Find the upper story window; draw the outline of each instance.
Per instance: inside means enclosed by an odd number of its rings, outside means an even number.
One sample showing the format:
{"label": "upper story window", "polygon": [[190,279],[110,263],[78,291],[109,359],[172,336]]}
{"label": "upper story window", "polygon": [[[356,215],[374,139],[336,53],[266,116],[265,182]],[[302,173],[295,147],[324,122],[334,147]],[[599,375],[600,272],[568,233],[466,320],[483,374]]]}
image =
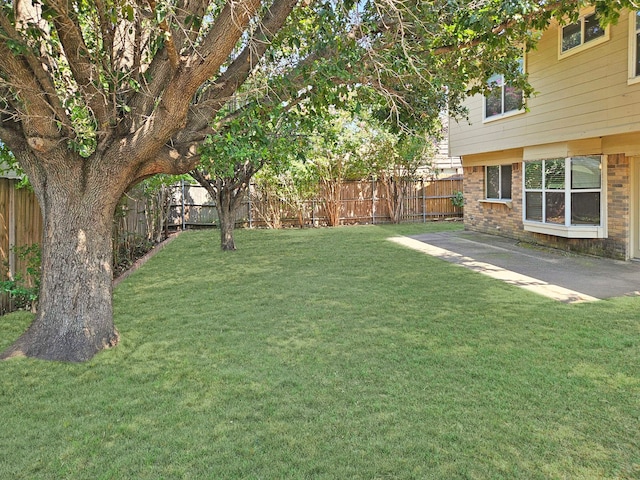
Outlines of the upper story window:
{"label": "upper story window", "polygon": [[629,83],[633,83],[640,82],[640,12],[630,12],[629,17]]}
{"label": "upper story window", "polygon": [[[490,77],[488,84],[491,88],[491,92],[484,97],[484,120],[490,120],[497,119],[512,114],[523,111],[523,94],[522,90],[508,84],[503,74],[496,74]],[[523,61],[521,58],[520,63],[521,72],[524,70]]]}
{"label": "upper story window", "polygon": [[486,184],[485,188],[486,194],[486,199],[495,200],[511,200],[512,174],[512,165],[497,165],[495,166],[487,166],[485,173]]}
{"label": "upper story window", "polygon": [[559,56],[562,58],[599,44],[609,39],[609,28],[602,28],[597,14],[593,8],[591,8],[581,15],[577,22],[566,25],[560,28]]}

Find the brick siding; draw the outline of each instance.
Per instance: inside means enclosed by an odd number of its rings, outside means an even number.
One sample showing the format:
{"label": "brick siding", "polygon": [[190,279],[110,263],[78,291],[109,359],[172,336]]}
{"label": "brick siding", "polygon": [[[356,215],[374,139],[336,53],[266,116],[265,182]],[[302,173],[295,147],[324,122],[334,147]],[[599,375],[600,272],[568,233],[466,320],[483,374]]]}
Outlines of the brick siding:
{"label": "brick siding", "polygon": [[524,231],[522,219],[522,163],[512,163],[512,204],[483,202],[485,169],[481,166],[464,166],[463,182],[465,203],[464,208],[464,224],[466,229],[491,234],[496,234],[528,242],[570,251],[628,260],[630,253],[629,239],[631,190],[630,183],[630,159],[621,154],[607,156],[608,239],[572,239]]}

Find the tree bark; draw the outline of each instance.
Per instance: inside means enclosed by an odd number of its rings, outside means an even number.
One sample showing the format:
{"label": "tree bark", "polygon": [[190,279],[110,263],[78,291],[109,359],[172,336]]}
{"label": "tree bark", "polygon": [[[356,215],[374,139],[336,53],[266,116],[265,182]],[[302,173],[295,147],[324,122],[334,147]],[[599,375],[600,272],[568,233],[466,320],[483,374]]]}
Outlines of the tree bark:
{"label": "tree bark", "polygon": [[124,190],[123,186],[115,184],[113,177],[102,175],[86,178],[82,164],[73,159],[71,154],[57,153],[68,158],[61,160],[69,167],[48,174],[45,179],[34,182],[44,220],[44,233],[41,256],[42,263],[39,305],[36,317],[26,332],[10,347],[0,355],[0,359],[18,356],[25,356],[51,360],[78,362],[90,359],[100,350],[116,345],[119,337],[113,323],[112,294],[112,224],[116,204]]}
{"label": "tree bark", "polygon": [[237,213],[248,190],[250,181],[253,175],[261,168],[262,164],[255,165],[248,163],[236,165],[233,178],[217,177],[212,178],[210,174],[206,173],[199,169],[196,169],[190,172],[191,176],[215,199],[221,239],[221,247],[223,251],[231,251],[236,250],[234,236],[234,232]]}
{"label": "tree bark", "polygon": [[385,176],[381,179],[381,183],[384,187],[386,194],[386,200],[391,222],[397,225],[401,221],[404,208],[404,194],[405,186],[403,181],[397,179],[392,176]]}
{"label": "tree bark", "polygon": [[235,221],[233,213],[232,213],[227,210],[219,208],[218,210],[219,214],[219,222],[221,245],[221,249],[224,251],[232,251],[236,250],[234,235]]}
{"label": "tree bark", "polygon": [[341,201],[342,179],[340,178],[335,179],[330,178],[321,181],[321,191],[327,217],[328,226],[338,226],[340,223],[340,211]]}
{"label": "tree bark", "polygon": [[234,235],[236,217],[246,190],[245,188],[231,188],[226,182],[218,180],[217,210],[218,212],[221,243],[221,247],[223,251],[231,251],[236,250]]}

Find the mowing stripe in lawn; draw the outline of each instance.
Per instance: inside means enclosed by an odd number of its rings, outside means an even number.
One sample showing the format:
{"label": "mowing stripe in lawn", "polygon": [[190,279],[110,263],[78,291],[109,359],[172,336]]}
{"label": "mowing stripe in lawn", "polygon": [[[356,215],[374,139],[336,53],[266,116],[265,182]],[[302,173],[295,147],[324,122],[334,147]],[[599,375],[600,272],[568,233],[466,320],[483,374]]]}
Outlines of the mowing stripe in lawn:
{"label": "mowing stripe in lawn", "polygon": [[505,269],[488,263],[476,261],[475,259],[417,240],[405,237],[393,237],[389,240],[401,245],[462,266],[491,277],[565,303],[577,303],[598,301],[597,298],[538,279]]}

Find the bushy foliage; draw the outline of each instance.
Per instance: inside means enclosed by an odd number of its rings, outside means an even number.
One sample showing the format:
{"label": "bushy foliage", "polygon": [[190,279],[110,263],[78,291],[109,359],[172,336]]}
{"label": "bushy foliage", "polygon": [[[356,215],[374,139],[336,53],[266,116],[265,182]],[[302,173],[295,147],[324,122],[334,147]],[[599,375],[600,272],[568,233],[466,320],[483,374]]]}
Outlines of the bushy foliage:
{"label": "bushy foliage", "polygon": [[[24,263],[24,275],[18,272],[4,280],[0,281],[0,291],[9,295],[13,302],[16,309],[21,310],[30,310],[35,311],[39,297],[41,258],[40,244],[32,244],[23,246],[15,246],[11,247],[11,251],[15,254],[16,258]],[[5,262],[5,268],[9,271],[9,262]]]}
{"label": "bushy foliage", "polygon": [[451,199],[452,204],[456,207],[461,208],[465,207],[464,206],[464,196],[463,192],[459,191],[457,191]]}
{"label": "bushy foliage", "polygon": [[260,196],[256,204],[259,216],[272,228],[280,228],[282,221],[282,216],[286,214],[286,210],[295,214],[298,219],[298,226],[303,227],[305,214],[309,206],[309,201],[318,195],[319,183],[317,173],[310,163],[300,160],[293,160],[286,170],[279,170],[267,165],[255,176],[256,191],[251,194]]}

